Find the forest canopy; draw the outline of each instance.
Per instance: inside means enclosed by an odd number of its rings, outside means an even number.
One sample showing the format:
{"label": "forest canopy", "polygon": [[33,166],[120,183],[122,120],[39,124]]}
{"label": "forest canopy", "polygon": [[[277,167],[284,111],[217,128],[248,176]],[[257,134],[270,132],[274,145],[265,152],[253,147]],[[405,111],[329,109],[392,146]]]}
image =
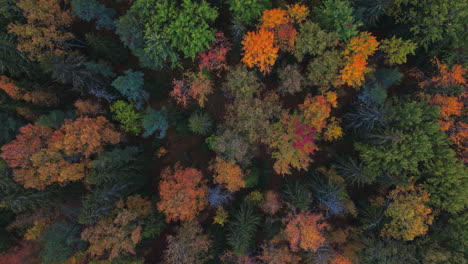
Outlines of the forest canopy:
{"label": "forest canopy", "polygon": [[0,264],[365,264],[417,264],[468,263],[468,174],[467,55],[468,1],[455,0],[101,0],[0,0]]}

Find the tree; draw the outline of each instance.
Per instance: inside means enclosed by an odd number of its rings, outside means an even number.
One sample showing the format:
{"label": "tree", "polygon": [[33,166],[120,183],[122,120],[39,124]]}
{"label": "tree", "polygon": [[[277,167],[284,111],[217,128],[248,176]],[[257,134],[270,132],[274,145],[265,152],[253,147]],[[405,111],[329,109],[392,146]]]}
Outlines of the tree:
{"label": "tree", "polygon": [[290,64],[278,70],[278,76],[280,80],[277,90],[279,94],[291,94],[291,95],[296,93],[301,92],[305,85],[305,78],[301,74],[298,64]]}
{"label": "tree", "polygon": [[38,244],[30,241],[22,241],[19,245],[5,252],[0,255],[0,263],[17,264],[23,264],[25,263],[38,264],[41,262],[38,258],[40,247]]}
{"label": "tree", "polygon": [[282,25],[287,24],[289,23],[290,19],[287,11],[283,9],[279,8],[275,8],[273,9],[265,10],[262,15],[260,27],[267,30],[272,30]]}
{"label": "tree", "polygon": [[113,212],[112,216],[106,218],[98,222],[93,226],[86,228],[81,234],[82,239],[88,242],[90,245],[88,249],[89,254],[94,257],[100,257],[107,254],[110,261],[124,253],[136,254],[135,249],[136,245],[140,242],[142,229],[140,223],[142,218],[151,214],[151,203],[137,195],[127,197],[125,201],[121,200],[116,203],[116,208]]}
{"label": "tree", "polygon": [[284,231],[287,239],[290,244],[290,247],[293,252],[296,252],[300,249],[306,250],[314,252],[325,243],[325,238],[323,235],[323,231],[329,226],[325,223],[323,223],[323,219],[320,215],[314,214],[307,212],[303,212],[291,217]]}
{"label": "tree", "polygon": [[73,12],[79,17],[85,21],[89,22],[90,21],[96,19],[96,28],[98,29],[102,28],[109,29],[114,29],[113,17],[115,16],[115,10],[108,8],[104,5],[100,3],[95,0],[71,0],[71,4],[73,9]]}
{"label": "tree", "polygon": [[244,64],[251,68],[257,66],[262,73],[266,73],[270,72],[271,68],[275,63],[276,59],[278,55],[279,48],[275,44],[275,38],[274,33],[265,29],[261,28],[258,32],[248,32],[244,37],[242,42],[244,54],[242,61]]}
{"label": "tree", "polygon": [[352,264],[352,262],[346,257],[340,254],[339,254],[333,258],[330,262],[330,264]]}
{"label": "tree", "polygon": [[234,217],[229,223],[228,227],[228,231],[227,242],[233,251],[235,255],[239,256],[245,253],[246,250],[252,245],[257,228],[260,223],[260,218],[254,211],[250,206],[243,204],[237,212],[232,216]]}
{"label": "tree", "polygon": [[183,53],[184,57],[194,59],[201,52],[210,46],[215,40],[215,31],[211,26],[217,16],[217,11],[204,1],[199,3],[191,0],[184,0],[179,4],[173,1],[166,0],[155,3],[149,0],[138,0],[131,6],[131,11],[141,22],[145,27],[145,51],[154,61],[154,65],[159,69],[167,59],[175,66],[178,60],[176,51]]}
{"label": "tree", "polygon": [[76,114],[80,116],[87,115],[94,116],[105,113],[105,111],[100,103],[92,100],[86,100],[78,99],[74,104],[74,105],[76,109]]}
{"label": "tree", "polygon": [[110,109],[114,119],[118,121],[121,125],[122,129],[126,132],[138,135],[141,133],[141,123],[142,115],[135,110],[133,105],[125,102],[120,99],[111,105]]}
{"label": "tree", "polygon": [[346,0],[326,0],[322,7],[318,8],[317,13],[319,20],[320,24],[326,29],[337,32],[339,39],[345,41],[355,36],[359,33],[358,29],[363,23],[355,21],[354,14],[354,10],[352,7],[350,2]]}
{"label": "tree", "polygon": [[57,222],[52,225],[45,230],[44,234],[40,237],[40,241],[43,247],[41,251],[41,258],[42,262],[46,264],[51,263],[57,263],[66,261],[74,252],[84,247],[82,242],[79,236],[79,230],[77,226],[66,222]]}
{"label": "tree", "polygon": [[300,25],[299,34],[297,38],[295,47],[294,54],[298,61],[302,61],[305,55],[322,55],[328,48],[332,48],[338,44],[338,35],[334,32],[329,33],[323,30],[316,24],[310,21],[306,21]]}
{"label": "tree", "polygon": [[216,159],[210,167],[213,172],[214,183],[220,184],[224,184],[229,192],[235,192],[239,190],[245,186],[244,175],[241,168],[235,163],[226,161],[216,156]]}
{"label": "tree", "polygon": [[65,31],[65,29],[71,26],[72,21],[72,17],[69,10],[63,10],[59,2],[52,0],[21,0],[16,4],[22,11],[27,23],[23,24],[16,22],[9,24],[8,31],[16,35],[19,42],[17,47],[19,51],[28,53],[30,59],[36,60],[49,52],[59,55],[64,53],[65,49],[69,46],[68,42],[74,38],[73,34]]}
{"label": "tree", "polygon": [[213,121],[212,119],[207,113],[203,112],[204,113],[195,112],[190,116],[189,121],[189,125],[188,123],[189,128],[193,133],[201,135],[206,135],[210,133],[213,127]]}
{"label": "tree", "polygon": [[370,171],[377,172],[381,171],[393,175],[401,175],[404,173],[410,173],[414,175],[420,175],[419,164],[430,161],[434,156],[434,147],[440,144],[445,145],[445,139],[437,123],[433,121],[438,115],[436,109],[423,103],[414,102],[400,102],[394,106],[391,113],[386,116],[386,123],[392,124],[392,130],[383,130],[380,135],[381,140],[378,144],[366,143],[356,143],[355,147],[360,153],[361,160],[363,160]]}
{"label": "tree", "polygon": [[124,76],[119,76],[112,82],[112,86],[120,92],[124,96],[130,101],[134,102],[136,104],[137,108],[141,107],[144,101],[149,99],[149,94],[143,89],[144,81],[143,76],[145,75],[141,72],[136,72],[131,69],[126,71]]}
{"label": "tree", "polygon": [[278,117],[281,111],[281,104],[278,96],[274,93],[267,93],[263,99],[263,100],[256,98],[248,99],[240,98],[236,100],[231,104],[226,107],[227,111],[226,120],[226,126],[241,134],[245,135],[250,143],[254,143],[258,141],[268,142],[269,134],[271,133],[273,121]]}
{"label": "tree", "polygon": [[428,79],[424,81],[419,84],[421,88],[433,88],[445,90],[453,86],[462,85],[466,84],[466,79],[464,76],[467,71],[462,65],[458,64],[455,65],[450,69],[448,65],[441,63],[437,58],[433,60],[438,72],[433,77]]}
{"label": "tree", "polygon": [[399,0],[392,3],[389,8],[388,13],[395,18],[398,23],[410,25],[410,32],[414,35],[413,39],[417,42],[418,46],[425,48],[427,50],[431,47],[436,47],[438,52],[444,52],[457,49],[459,47],[463,46],[466,40],[466,36],[461,36],[456,33],[466,27],[466,13],[466,3],[451,0],[437,1],[432,0],[422,2],[410,0]]}
{"label": "tree", "polygon": [[409,244],[396,240],[383,240],[377,237],[369,237],[361,239],[363,245],[363,249],[360,253],[360,259],[361,263],[369,264],[374,263],[400,264],[401,263],[415,264],[420,263],[416,258],[416,251],[414,245]]}
{"label": "tree", "polygon": [[221,31],[216,34],[216,38],[215,43],[211,46],[209,50],[205,52],[202,52],[199,56],[199,70],[202,71],[205,69],[217,71],[225,70],[229,69],[227,62],[227,55],[233,46],[231,44]]}
{"label": "tree", "polygon": [[253,156],[251,152],[251,146],[247,138],[239,133],[232,130],[228,129],[226,130],[221,130],[215,135],[208,137],[206,141],[209,147],[219,156],[224,159],[229,161],[233,161],[243,166],[247,166],[250,162]]}
{"label": "tree", "polygon": [[203,176],[201,172],[192,168],[183,168],[177,163],[172,170],[169,166],[161,172],[161,180],[159,186],[159,191],[161,199],[157,206],[159,211],[164,213],[168,222],[177,220],[186,221],[194,220],[198,212],[204,209],[206,205],[207,187],[202,181]]}
{"label": "tree", "polygon": [[254,96],[259,94],[263,90],[264,86],[260,81],[254,72],[250,71],[245,67],[241,65],[237,65],[227,73],[226,82],[224,88],[227,93],[230,97],[239,98],[250,98]]}
{"label": "tree", "polygon": [[316,129],[309,125],[303,122],[300,116],[283,114],[281,120],[273,126],[272,134],[269,142],[269,147],[273,149],[272,157],[275,159],[275,163],[273,167],[276,172],[280,174],[291,174],[291,167],[298,169],[304,169],[306,170],[312,160],[309,156],[311,154],[318,149],[314,141]]}
{"label": "tree", "polygon": [[3,145],[12,140],[17,133],[18,129],[24,125],[21,121],[9,115],[4,113],[0,113],[0,123],[4,126],[0,127],[0,145]]}
{"label": "tree", "polygon": [[229,10],[233,13],[234,21],[238,21],[245,25],[250,25],[256,21],[257,19],[261,17],[263,11],[269,9],[272,5],[270,0],[252,0],[248,1],[236,0],[229,0],[228,5],[229,3]]}
{"label": "tree", "polygon": [[309,205],[312,200],[312,196],[308,189],[306,184],[305,184],[299,180],[295,180],[287,179],[284,185],[283,191],[284,197],[285,197],[289,207],[292,207],[303,211],[307,211],[309,209]]}
{"label": "tree", "polygon": [[331,87],[335,86],[339,83],[340,79],[340,75],[339,70],[343,65],[343,60],[341,52],[337,50],[333,50],[331,51],[326,51],[321,55],[318,56],[310,61],[307,68],[307,79],[310,84],[318,86],[323,90],[327,90]]}
{"label": "tree", "polygon": [[274,215],[280,210],[282,206],[279,195],[275,192],[271,190],[269,190],[264,194],[265,198],[263,203],[261,206],[262,211],[270,215]]}
{"label": "tree", "polygon": [[53,93],[45,91],[39,90],[35,90],[29,91],[21,87],[17,86],[13,80],[5,76],[0,76],[0,88],[6,93],[13,99],[18,100],[23,100],[38,105],[50,106],[55,105],[58,101],[57,96]]}
{"label": "tree", "polygon": [[60,130],[55,131],[50,140],[49,147],[53,150],[61,151],[67,156],[82,155],[88,157],[92,155],[103,151],[105,145],[114,145],[120,142],[120,133],[117,132],[112,124],[105,118],[100,116],[99,116],[95,118],[81,117],[73,121],[67,119]]}
{"label": "tree", "polygon": [[323,135],[324,140],[329,142],[338,140],[339,139],[343,136],[343,131],[340,125],[340,122],[341,120],[334,117],[332,117]]}
{"label": "tree", "polygon": [[213,92],[213,84],[208,75],[201,71],[197,73],[192,72],[188,72],[184,74],[183,80],[178,80],[174,79],[173,82],[174,87],[170,94],[176,101],[184,107],[187,107],[189,99],[194,99],[202,107],[204,107],[207,100],[207,96]]}
{"label": "tree", "polygon": [[[16,47],[16,41],[15,37],[11,34],[4,33],[0,33],[0,46],[1,50],[0,55],[0,74],[7,74],[13,77],[18,77],[23,74],[30,76],[34,75],[33,63]],[[4,17],[6,12],[1,12]],[[6,4],[7,8],[8,10],[8,4]]]}
{"label": "tree", "polygon": [[386,54],[387,59],[388,63],[392,65],[395,64],[399,64],[406,63],[407,59],[407,55],[410,54],[414,55],[414,52],[417,47],[417,45],[410,40],[404,40],[401,38],[397,38],[394,36],[390,39],[383,39],[379,48],[382,51]]}
{"label": "tree", "polygon": [[417,237],[425,234],[428,230],[429,225],[431,225],[433,220],[433,215],[430,215],[432,210],[424,204],[429,201],[429,194],[420,186],[409,185],[411,186],[405,187],[396,186],[398,187],[396,189],[391,191],[387,197],[391,201],[384,214],[392,219],[386,226],[385,224],[382,234],[384,236],[410,241]]}
{"label": "tree", "polygon": [[326,128],[328,119],[330,115],[332,108],[337,106],[337,97],[336,93],[332,92],[328,92],[324,95],[326,96],[320,95],[312,97],[309,93],[305,99],[303,104],[299,105],[299,109],[303,112],[304,118],[307,123],[318,132],[322,132]]}
{"label": "tree", "polygon": [[261,247],[263,248],[262,255],[258,257],[262,261],[267,264],[297,264],[301,262],[301,257],[297,256],[290,252],[289,248],[284,245],[275,245],[274,241],[265,244]]}
{"label": "tree", "polygon": [[148,107],[147,112],[142,118],[142,125],[144,131],[142,135],[144,137],[148,137],[153,134],[157,131],[159,131],[158,135],[156,136],[159,140],[165,137],[167,130],[169,126],[169,123],[167,119],[167,111],[164,106],[158,111]]}
{"label": "tree", "polygon": [[169,235],[167,238],[168,247],[164,252],[165,263],[172,264],[203,264],[212,257],[208,254],[212,243],[208,235],[203,234],[203,230],[201,226],[193,222],[186,222],[179,227],[175,236]]}
{"label": "tree", "polygon": [[45,127],[37,126],[30,124],[24,126],[19,129],[20,134],[11,142],[9,144],[3,145],[1,149],[2,151],[1,155],[0,155],[10,168],[17,168],[19,169],[26,168],[31,165],[30,160],[31,156],[42,148],[46,147],[49,139],[53,132],[51,128]]}
{"label": "tree", "polygon": [[364,80],[364,75],[371,71],[367,66],[367,58],[373,54],[376,50],[379,44],[379,43],[374,36],[367,32],[362,32],[357,36],[352,38],[348,44],[346,49],[344,53],[345,55],[346,64],[340,72],[341,76],[340,84],[346,84],[350,86],[360,86]]}

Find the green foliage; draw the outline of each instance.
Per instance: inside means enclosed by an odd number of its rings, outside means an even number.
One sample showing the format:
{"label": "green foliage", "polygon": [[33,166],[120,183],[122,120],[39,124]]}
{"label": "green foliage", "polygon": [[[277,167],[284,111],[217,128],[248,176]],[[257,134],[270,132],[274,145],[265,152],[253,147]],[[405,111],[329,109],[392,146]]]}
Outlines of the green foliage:
{"label": "green foliage", "polygon": [[86,91],[100,90],[101,91],[106,89],[104,88],[110,84],[110,78],[115,77],[115,75],[108,64],[101,63],[88,62],[84,56],[75,52],[65,55],[57,56],[53,55],[45,56],[41,58],[40,64],[46,73],[50,73],[52,78],[59,83],[72,85],[73,89],[82,93]]}
{"label": "green foliage", "polygon": [[189,128],[193,133],[201,135],[205,135],[209,134],[212,129],[213,125],[213,121],[211,117],[206,113],[202,113],[194,112],[190,117],[188,123]]}
{"label": "green foliage", "polygon": [[399,264],[404,263],[411,264],[415,264],[419,263],[415,256],[416,256],[415,247],[406,243],[395,240],[382,240],[378,238],[373,237],[363,238],[363,242],[361,254],[360,263],[367,264],[383,263],[388,264]]}
{"label": "green foliage", "polygon": [[[414,102],[401,102],[394,106],[391,112],[387,118],[387,122],[392,125],[392,131],[396,132],[399,136],[395,140],[391,138],[380,142],[380,144],[360,143],[356,143],[355,147],[360,153],[360,157],[366,164],[370,170],[375,172],[380,170],[388,174],[399,175],[406,173],[416,175],[420,175],[419,166],[421,162],[427,162],[434,157],[434,151],[433,147],[447,142],[444,135],[439,129],[439,124],[433,120],[438,117],[438,112],[436,108],[423,104],[425,103]],[[384,136],[386,132],[391,130],[387,130],[376,132],[377,135]],[[389,140],[392,143],[388,145]]]}
{"label": "green foliage", "polygon": [[233,161],[240,165],[247,166],[250,162],[253,156],[250,150],[250,145],[246,137],[239,134],[231,130],[223,130],[225,131],[220,131],[215,135],[213,135],[207,138],[206,141],[210,149],[225,160]]}
{"label": "green foliage", "polygon": [[91,162],[91,173],[87,175],[87,182],[94,185],[101,185],[104,183],[121,181],[127,178],[138,178],[144,171],[140,155],[142,151],[141,147],[128,146],[124,148],[116,148],[110,151],[100,154],[96,159]]}
{"label": "green foliage", "polygon": [[306,21],[300,25],[299,33],[296,41],[294,54],[298,61],[302,61],[305,55],[309,54],[312,55],[322,55],[326,49],[337,45],[338,41],[338,35],[334,32],[329,33],[323,30],[316,24],[310,21]]}
{"label": "green foliage", "polygon": [[345,178],[351,183],[360,186],[368,184],[372,184],[376,179],[377,174],[374,172],[370,172],[368,167],[364,166],[364,164],[358,162],[350,157],[337,157],[335,161],[336,161],[336,168],[339,174]]}
{"label": "green foliage", "polygon": [[272,8],[271,0],[228,0],[229,9],[233,14],[234,21],[238,21],[245,25],[250,25],[254,23],[258,19],[261,17],[263,11]]}
{"label": "green foliage", "polygon": [[234,253],[239,256],[245,253],[246,250],[251,246],[254,241],[255,235],[257,228],[260,223],[260,218],[250,206],[243,204],[238,211],[233,214],[233,219],[229,221],[228,228],[227,243],[231,248]]}
{"label": "green foliage", "polygon": [[75,116],[73,112],[66,112],[59,110],[51,110],[47,115],[43,115],[39,117],[40,118],[36,121],[36,125],[45,126],[47,126],[55,129],[59,129],[64,123],[65,119],[69,119],[71,120],[75,118]]}
{"label": "green foliage", "polygon": [[346,0],[325,0],[322,7],[318,8],[317,13],[318,20],[320,25],[324,28],[331,31],[336,31],[340,40],[347,40],[355,36],[359,33],[358,29],[362,24],[361,22],[357,22],[354,17],[354,10],[352,7],[350,2]]}
{"label": "green foliage", "polygon": [[[16,46],[16,41],[13,35],[7,34],[3,32],[0,32],[0,75],[4,74],[12,77],[16,77],[22,74],[32,75],[33,71],[33,64],[28,60],[26,56],[19,51]],[[3,8],[0,0],[0,9]],[[3,16],[0,15],[0,22]]]}
{"label": "green foliage", "polygon": [[5,113],[0,113],[0,145],[3,145],[11,141],[14,137],[19,128],[24,125],[21,121]]}
{"label": "green foliage", "polygon": [[399,84],[404,75],[395,68],[381,68],[376,70],[373,74],[374,79],[369,81],[363,86],[362,93],[359,98],[363,101],[366,101],[370,103],[376,103],[382,105],[386,101],[387,97],[387,92],[390,87],[394,85]]}
{"label": "green foliage", "polygon": [[251,98],[254,94],[259,94],[264,87],[262,83],[258,79],[256,75],[253,71],[250,71],[245,67],[241,65],[237,65],[230,71],[226,77],[226,82],[223,89],[227,92],[228,96],[238,98]]}
{"label": "green foliage", "polygon": [[124,45],[129,48],[134,56],[138,57],[142,66],[147,67],[153,68],[157,68],[157,66],[149,60],[149,56],[146,55],[144,51],[145,43],[144,35],[145,29],[144,25],[145,25],[144,21],[139,20],[137,16],[131,12],[126,12],[128,13],[122,16],[115,22],[116,28],[116,33],[120,38]]}
{"label": "green foliage", "polygon": [[407,55],[411,54],[414,55],[417,45],[410,40],[405,40],[401,38],[397,38],[394,36],[390,39],[386,39],[382,40],[379,49],[385,53],[387,58],[388,63],[392,65],[395,64],[401,64],[407,62]]}
{"label": "green foliage", "polygon": [[209,6],[205,1],[197,2],[190,0],[182,0],[180,6],[177,2],[168,0],[159,1],[149,0],[136,0],[130,11],[138,16],[143,25],[145,23],[145,51],[154,62],[155,66],[161,68],[164,62],[168,60],[172,63],[172,66],[176,66],[177,56],[174,51],[179,51],[183,53],[184,57],[194,59],[200,52],[209,47],[215,39],[215,34],[214,29],[210,26],[217,17],[217,11]]}
{"label": "green foliage", "polygon": [[96,19],[96,28],[98,29],[102,28],[109,29],[114,29],[113,17],[115,16],[115,10],[108,8],[104,5],[100,3],[95,0],[71,0],[71,4],[74,12],[77,16],[83,20],[88,22],[92,20]]}
{"label": "green foliage", "polygon": [[462,162],[456,158],[454,151],[445,145],[434,147],[434,157],[429,162],[425,163],[426,170],[426,182],[423,187],[430,193],[430,204],[434,206],[448,211],[452,213],[460,212],[466,209],[468,202],[468,171]]}
{"label": "green foliage", "polygon": [[163,230],[166,226],[164,215],[160,213],[155,210],[153,210],[151,214],[143,219],[142,224],[143,229],[142,233],[142,237],[148,239],[153,239],[160,235]]}
{"label": "green foliage", "polygon": [[130,101],[135,102],[138,109],[142,106],[143,102],[149,99],[149,94],[143,89],[144,81],[143,76],[145,75],[141,72],[130,69],[125,71],[125,75],[117,77],[112,83],[112,86],[116,89],[125,97]]}
{"label": "green foliage", "polygon": [[133,105],[125,102],[126,101],[119,100],[112,104],[110,108],[111,112],[113,115],[113,119],[117,120],[121,125],[122,129],[126,132],[138,135],[141,133],[141,121],[142,117],[140,113],[135,110]]}
{"label": "green foliage", "polygon": [[438,47],[439,52],[448,49],[454,50],[466,44],[467,38],[467,34],[458,34],[467,28],[467,3],[464,1],[450,0],[429,0],[425,1],[411,0],[395,0],[390,7],[388,13],[394,17],[398,23],[409,25],[411,33],[414,35],[413,39],[417,42],[418,46],[428,49],[432,46]]}
{"label": "green foliage", "polygon": [[259,180],[260,177],[262,173],[260,168],[257,166],[253,165],[249,167],[248,172],[249,172],[245,177],[244,179],[245,183],[245,188],[250,188],[254,187],[258,184]]}
{"label": "green foliage", "polygon": [[302,182],[298,180],[294,180],[288,179],[284,185],[283,194],[286,199],[293,207],[298,209],[302,211],[306,211],[309,209],[309,205],[312,200],[311,194],[308,190],[307,185]]}
{"label": "green foliage", "polygon": [[75,252],[79,249],[84,247],[84,242],[81,240],[79,235],[80,233],[78,226],[72,224],[67,222],[57,222],[46,229],[45,233],[40,237],[40,241],[42,245],[41,255],[41,259],[44,264],[50,264],[57,263],[65,261]]}
{"label": "green foliage", "polygon": [[309,63],[307,69],[307,79],[311,85],[315,85],[321,87],[327,88],[335,86],[338,80],[339,76],[339,70],[343,63],[343,59],[341,53],[337,50],[330,51],[326,51],[321,55],[317,57],[312,59]]}
{"label": "green foliage", "polygon": [[153,134],[157,131],[160,131],[156,138],[161,139],[165,137],[167,129],[168,129],[169,125],[167,118],[167,111],[165,107],[162,107],[161,110],[157,111],[149,107],[148,106],[147,113],[143,115],[142,124],[144,131],[142,135],[144,137],[148,137]]}

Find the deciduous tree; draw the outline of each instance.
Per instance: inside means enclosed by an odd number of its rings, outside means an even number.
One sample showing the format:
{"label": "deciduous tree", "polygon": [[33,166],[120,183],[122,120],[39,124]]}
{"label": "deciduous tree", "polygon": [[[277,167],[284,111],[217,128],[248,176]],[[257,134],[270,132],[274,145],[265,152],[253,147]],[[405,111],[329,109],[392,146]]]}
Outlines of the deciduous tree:
{"label": "deciduous tree", "polygon": [[384,236],[400,239],[407,241],[413,240],[415,237],[423,235],[428,231],[428,227],[432,224],[433,219],[432,210],[424,204],[429,201],[429,194],[420,186],[411,185],[407,187],[402,187],[398,186],[396,189],[391,191],[387,197],[391,201],[384,214],[392,219],[390,222],[384,226],[381,234]]}
{"label": "deciduous tree", "polygon": [[142,229],[141,224],[141,219],[151,213],[151,203],[147,200],[142,198],[138,195],[128,197],[125,201],[121,200],[116,203],[116,207],[111,216],[99,221],[93,226],[87,228],[82,232],[81,237],[90,244],[88,252],[91,256],[100,257],[108,254],[109,261],[125,253],[136,254],[135,249],[136,245],[140,242]]}
{"label": "deciduous tree", "polygon": [[212,242],[208,235],[204,234],[202,228],[199,224],[192,222],[186,222],[179,227],[175,236],[169,235],[167,238],[168,247],[164,252],[164,259],[166,264],[202,264],[212,258],[209,253]]}
{"label": "deciduous tree", "polygon": [[320,215],[307,212],[303,212],[291,217],[284,231],[292,251],[296,252],[300,249],[306,250],[314,252],[320,247],[324,244],[325,240],[323,233],[328,226]]}
{"label": "deciduous tree", "polygon": [[21,0],[16,4],[22,11],[26,19],[26,24],[21,24],[17,22],[11,23],[8,27],[8,32],[15,34],[18,38],[18,50],[28,53],[30,59],[37,59],[49,52],[57,54],[63,54],[69,43],[74,37],[73,34],[65,31],[71,24],[73,20],[69,10],[64,10],[59,1],[51,0]]}
{"label": "deciduous tree", "polygon": [[221,184],[225,185],[228,190],[232,192],[236,192],[242,188],[245,187],[244,174],[242,170],[238,165],[233,162],[226,161],[218,157],[217,156],[215,160],[210,167],[214,174],[214,183]]}
{"label": "deciduous tree", "polygon": [[173,80],[174,87],[170,94],[178,103],[187,108],[190,99],[195,100],[202,107],[204,107],[207,100],[207,96],[213,92],[213,84],[211,80],[208,75],[201,71],[197,73],[191,72],[186,72],[181,80]]}
{"label": "deciduous tree", "polygon": [[244,55],[241,61],[249,67],[258,67],[262,73],[266,73],[270,72],[271,68],[275,63],[278,55],[279,47],[275,45],[275,37],[274,33],[265,29],[261,28],[258,32],[248,32],[245,36],[242,42]]}
{"label": "deciduous tree", "polygon": [[202,182],[203,176],[201,172],[192,168],[183,168],[177,163],[172,170],[169,166],[161,172],[161,180],[159,186],[159,191],[161,199],[157,206],[159,210],[165,214],[168,222],[177,220],[186,221],[194,220],[198,213],[205,208],[206,204],[207,186]]}
{"label": "deciduous tree", "polygon": [[199,59],[199,70],[201,71],[205,69],[218,71],[230,69],[226,61],[228,52],[231,50],[232,46],[228,39],[224,35],[221,31],[220,33],[216,33],[216,38],[215,43],[211,46],[209,50],[200,54]]}

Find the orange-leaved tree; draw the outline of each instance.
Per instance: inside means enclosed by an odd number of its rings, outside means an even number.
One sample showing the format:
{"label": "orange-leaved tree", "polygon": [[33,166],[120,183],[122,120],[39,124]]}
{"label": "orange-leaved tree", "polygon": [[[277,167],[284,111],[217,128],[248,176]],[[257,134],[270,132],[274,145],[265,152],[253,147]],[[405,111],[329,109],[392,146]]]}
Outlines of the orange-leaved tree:
{"label": "orange-leaved tree", "polygon": [[249,67],[253,67],[257,66],[262,73],[266,73],[270,72],[271,68],[275,63],[276,59],[278,56],[279,47],[275,46],[275,37],[274,33],[266,29],[261,28],[258,32],[251,31],[246,34],[242,42],[244,55],[241,61]]}
{"label": "orange-leaved tree", "polygon": [[409,241],[413,240],[415,237],[423,235],[428,232],[428,227],[432,224],[433,218],[432,211],[426,204],[429,200],[429,193],[420,186],[411,185],[407,187],[403,187],[399,186],[392,190],[387,197],[391,201],[385,212],[386,216],[391,218],[391,221],[385,225],[381,233],[382,236]]}
{"label": "orange-leaved tree", "polygon": [[116,203],[116,208],[111,215],[101,220],[94,225],[85,229],[81,235],[82,239],[89,243],[89,247],[87,251],[92,257],[101,257],[108,253],[108,259],[111,260],[125,253],[136,254],[135,248],[142,238],[142,228],[140,224],[142,218],[148,216],[151,212],[151,202],[136,195],[127,197],[126,201],[121,200]]}
{"label": "orange-leaved tree", "polygon": [[164,213],[168,222],[177,220],[186,221],[194,220],[198,212],[204,209],[206,205],[207,187],[203,182],[203,176],[201,172],[193,168],[184,168],[177,163],[174,165],[174,169],[168,167],[161,172],[161,180],[159,185],[159,189],[161,200],[157,206],[159,211]]}
{"label": "orange-leaved tree", "polygon": [[216,183],[225,185],[228,190],[232,192],[235,192],[245,187],[244,174],[239,166],[235,163],[230,161],[226,161],[218,157],[217,156],[215,160],[210,167],[214,174],[214,182]]}
{"label": "orange-leaved tree", "polygon": [[53,93],[39,90],[28,91],[25,89],[16,85],[13,80],[5,76],[0,76],[0,88],[6,93],[13,99],[18,100],[22,100],[33,103],[33,104],[49,106],[56,104],[58,100],[57,96]]}
{"label": "orange-leaved tree", "polygon": [[19,133],[16,138],[16,139],[5,145],[1,147],[2,152],[0,156],[2,157],[10,168],[19,169],[26,168],[31,166],[30,158],[37,152],[42,148],[46,147],[49,139],[53,132],[51,128],[29,124],[24,126],[19,129]]}
{"label": "orange-leaved tree", "polygon": [[368,57],[372,55],[377,49],[379,43],[375,37],[368,32],[362,32],[357,36],[353,37],[348,44],[344,52],[345,56],[346,63],[344,67],[340,72],[341,76],[340,84],[346,84],[353,87],[359,86],[363,83],[364,79],[364,75],[370,71],[370,69],[367,65],[367,61]]}
{"label": "orange-leaved tree", "polygon": [[63,10],[62,6],[67,6],[56,0],[19,0],[16,5],[21,9],[23,15],[26,19],[26,24],[22,24],[17,22],[10,23],[8,26],[8,31],[16,35],[18,39],[18,43],[17,47],[20,51],[28,53],[31,59],[37,59],[49,53],[63,54],[66,47],[71,43],[67,43],[74,38],[73,34],[64,30],[72,25],[73,17],[69,10]]}
{"label": "orange-leaved tree", "polygon": [[287,239],[289,241],[292,252],[296,252],[300,249],[306,250],[314,252],[325,243],[325,238],[323,234],[324,231],[328,226],[324,221],[321,215],[315,214],[308,212],[303,212],[291,217],[284,231]]}
{"label": "orange-leaved tree", "polygon": [[352,264],[352,263],[349,259],[344,256],[340,254],[339,254],[334,257],[334,258],[330,260],[329,264]]}
{"label": "orange-leaved tree", "polygon": [[73,121],[69,120],[65,120],[65,124],[58,130],[53,133],[50,143],[51,149],[63,152],[66,155],[74,156],[75,155],[83,155],[87,157],[103,151],[105,145],[113,145],[119,143],[121,138],[121,133],[117,132],[113,124],[109,122],[104,116],[99,116],[95,118],[85,117],[81,117]]}

